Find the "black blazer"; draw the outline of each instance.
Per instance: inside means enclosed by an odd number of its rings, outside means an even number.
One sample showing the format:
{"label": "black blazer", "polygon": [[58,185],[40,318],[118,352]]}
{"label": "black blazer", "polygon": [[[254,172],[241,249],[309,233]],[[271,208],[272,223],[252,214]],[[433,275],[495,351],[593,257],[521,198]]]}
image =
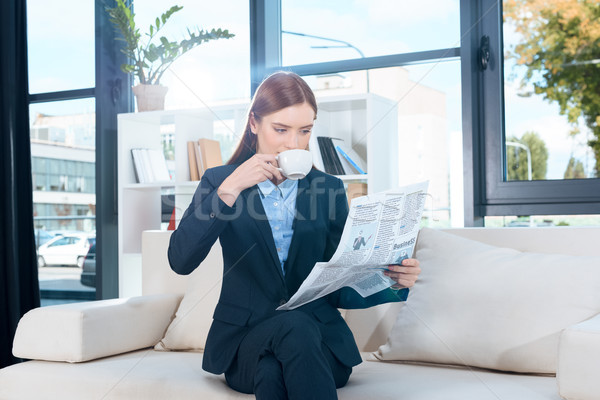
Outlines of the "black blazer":
{"label": "black blazer", "polygon": [[[217,196],[217,188],[238,165],[228,165],[206,170],[189,207],[184,214],[178,227],[171,236],[168,257],[172,269],[179,274],[189,274],[202,262],[218,237],[222,247],[224,266],[221,294],[213,316],[213,322],[207,339],[203,361],[203,369],[219,375],[228,369],[236,354],[240,342],[251,326],[284,311],[276,311],[277,307],[287,301],[297,290],[317,262],[329,260],[336,250],[348,213],[346,194],[341,180],[314,169],[303,179],[299,181],[293,235],[285,267],[286,274],[282,273],[270,226],[263,207],[257,185],[247,189],[241,193],[233,207],[228,206]],[[404,301],[408,292],[407,288],[397,292],[389,289],[364,298],[350,288],[344,288],[296,309],[306,313],[318,323],[324,343],[341,362],[350,367],[360,363],[361,359],[352,334],[337,308],[364,308],[385,302]]]}

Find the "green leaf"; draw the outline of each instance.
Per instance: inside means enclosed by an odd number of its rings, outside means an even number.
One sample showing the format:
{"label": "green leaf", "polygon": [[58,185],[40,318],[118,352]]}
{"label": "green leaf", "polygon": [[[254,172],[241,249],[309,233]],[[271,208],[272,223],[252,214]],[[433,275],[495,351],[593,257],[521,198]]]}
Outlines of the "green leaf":
{"label": "green leaf", "polygon": [[160,42],[161,42],[164,47],[165,45],[165,47],[169,45],[169,42],[167,38],[163,36],[160,38]]}
{"label": "green leaf", "polygon": [[121,70],[127,73],[135,74],[139,82],[152,84],[158,82],[163,74],[175,60],[198,45],[211,40],[230,38],[234,36],[227,31],[220,28],[207,31],[198,28],[194,30],[186,29],[187,33],[184,38],[178,41],[171,41],[163,36],[158,40],[159,44],[150,42],[164,26],[173,14],[184,8],[175,4],[154,20],[154,24],[150,24],[148,30],[142,34],[147,40],[146,44],[141,42],[142,35],[136,26],[134,13],[132,7],[128,7],[125,0],[115,0],[115,7],[105,7],[110,22],[117,33],[115,39],[124,44],[118,49],[130,59],[130,63],[121,65]]}
{"label": "green leaf", "polygon": [[161,15],[161,18],[164,25],[168,19],[176,12],[180,11],[180,10],[184,7],[175,5],[176,6],[172,6],[171,8]]}

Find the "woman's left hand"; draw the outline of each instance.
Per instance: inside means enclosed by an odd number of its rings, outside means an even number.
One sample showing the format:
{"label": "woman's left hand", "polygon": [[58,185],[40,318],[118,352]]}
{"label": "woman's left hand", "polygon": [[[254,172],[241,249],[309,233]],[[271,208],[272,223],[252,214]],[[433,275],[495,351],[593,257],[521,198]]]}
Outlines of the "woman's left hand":
{"label": "woman's left hand", "polygon": [[401,265],[393,264],[388,266],[388,270],[384,271],[384,274],[397,282],[391,287],[395,289],[408,288],[413,287],[421,271],[418,259],[404,259]]}

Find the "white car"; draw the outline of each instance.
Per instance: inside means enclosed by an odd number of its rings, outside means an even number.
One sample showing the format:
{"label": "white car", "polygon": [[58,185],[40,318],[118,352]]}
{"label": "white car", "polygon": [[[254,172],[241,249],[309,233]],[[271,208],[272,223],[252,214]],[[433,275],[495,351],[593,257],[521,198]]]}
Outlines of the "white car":
{"label": "white car", "polygon": [[86,234],[66,234],[53,238],[39,247],[38,252],[38,267],[44,267],[48,265],[64,265],[82,267],[84,259],[91,245],[95,242],[95,238]]}

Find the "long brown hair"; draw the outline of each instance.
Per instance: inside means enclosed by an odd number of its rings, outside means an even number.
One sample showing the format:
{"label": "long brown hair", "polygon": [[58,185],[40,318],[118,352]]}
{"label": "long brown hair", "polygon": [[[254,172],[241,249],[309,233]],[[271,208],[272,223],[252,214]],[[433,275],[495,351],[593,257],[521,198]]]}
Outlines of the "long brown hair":
{"label": "long brown hair", "polygon": [[304,103],[308,103],[313,109],[315,113],[315,119],[317,112],[317,106],[314,94],[306,82],[299,76],[293,72],[280,71],[272,74],[261,83],[256,92],[250,105],[242,138],[235,151],[226,164],[232,164],[243,163],[254,155],[257,149],[257,135],[252,133],[250,123],[250,116],[253,115],[256,122],[260,122],[262,117],[291,106]]}

